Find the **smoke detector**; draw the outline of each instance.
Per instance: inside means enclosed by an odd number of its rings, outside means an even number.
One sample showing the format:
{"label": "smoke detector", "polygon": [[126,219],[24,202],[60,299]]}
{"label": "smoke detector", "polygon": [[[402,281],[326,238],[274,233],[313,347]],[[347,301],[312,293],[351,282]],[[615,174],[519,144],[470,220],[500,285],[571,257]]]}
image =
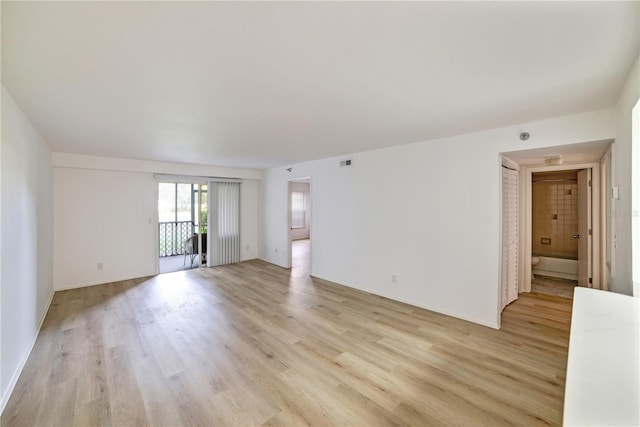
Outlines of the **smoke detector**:
{"label": "smoke detector", "polygon": [[563,164],[563,159],[561,155],[551,155],[545,157],[545,165],[550,166]]}

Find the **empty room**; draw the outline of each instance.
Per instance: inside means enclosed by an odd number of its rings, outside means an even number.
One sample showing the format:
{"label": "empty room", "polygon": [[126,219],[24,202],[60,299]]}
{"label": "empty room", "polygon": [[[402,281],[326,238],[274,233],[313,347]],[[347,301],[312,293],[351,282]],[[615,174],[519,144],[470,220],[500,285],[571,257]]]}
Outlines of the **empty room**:
{"label": "empty room", "polygon": [[640,425],[640,34],[640,2],[125,2],[1,2],[0,288],[0,425],[5,426],[261,426]]}

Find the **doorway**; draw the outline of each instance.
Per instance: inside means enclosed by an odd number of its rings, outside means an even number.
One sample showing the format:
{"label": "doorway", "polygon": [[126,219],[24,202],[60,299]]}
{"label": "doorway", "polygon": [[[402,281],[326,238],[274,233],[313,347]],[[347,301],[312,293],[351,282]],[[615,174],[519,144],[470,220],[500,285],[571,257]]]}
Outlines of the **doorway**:
{"label": "doorway", "polygon": [[206,265],[208,212],[207,195],[207,184],[202,182],[158,182],[158,273],[165,273],[201,267]]}
{"label": "doorway", "polygon": [[531,190],[531,241],[532,264],[531,292],[572,298],[575,286],[590,287],[593,283],[592,260],[593,256],[592,223],[592,168],[559,170],[532,173]]}
{"label": "doorway", "polygon": [[[533,259],[534,250],[533,215],[533,173],[563,173],[563,171],[573,171],[576,188],[569,187],[556,190],[556,196],[561,191],[572,198],[576,197],[576,204],[586,204],[590,216],[584,217],[586,225],[578,224],[584,229],[563,237],[567,245],[575,244],[566,241],[581,241],[587,252],[591,250],[591,257],[574,255],[575,259],[571,276],[553,279],[578,281],[579,270],[583,285],[596,289],[608,290],[606,256],[610,234],[610,216],[604,214],[609,196],[606,183],[611,175],[611,165],[610,156],[613,140],[596,141],[515,151],[502,153],[500,157],[502,173],[501,248],[501,280],[499,302],[504,300],[505,286],[513,284],[513,274],[516,273],[517,293],[532,292],[532,277],[538,276],[541,270],[549,266],[540,265],[532,266],[537,260]],[[517,236],[516,243],[512,245],[511,234],[507,227],[508,209],[513,204],[510,199],[506,205],[505,181],[504,174],[505,166],[517,172],[515,228]],[[578,203],[578,175],[587,183],[586,187],[592,191]],[[545,237],[544,247],[549,247],[548,235],[539,235],[536,231],[536,242],[540,245]],[[507,260],[506,247],[515,248],[516,261],[512,263],[512,257]],[[571,207],[566,208],[563,201],[562,215],[571,215]],[[559,215],[555,218],[556,228],[561,216],[559,212],[548,212],[549,215]],[[498,319],[500,319],[500,312],[505,303],[499,305]],[[576,265],[580,258],[580,268]],[[550,268],[557,271],[556,266]]]}
{"label": "doorway", "polygon": [[292,274],[297,277],[305,277],[309,276],[311,269],[311,177],[304,177],[295,179],[289,181],[288,185],[289,225],[289,252],[290,256],[289,263],[292,269]]}
{"label": "doorway", "polygon": [[600,163],[589,163],[566,166],[550,166],[526,168],[524,172],[524,230],[523,291],[545,293],[558,296],[572,297],[574,287],[578,286],[601,289],[601,221],[593,220],[601,217],[600,176]]}

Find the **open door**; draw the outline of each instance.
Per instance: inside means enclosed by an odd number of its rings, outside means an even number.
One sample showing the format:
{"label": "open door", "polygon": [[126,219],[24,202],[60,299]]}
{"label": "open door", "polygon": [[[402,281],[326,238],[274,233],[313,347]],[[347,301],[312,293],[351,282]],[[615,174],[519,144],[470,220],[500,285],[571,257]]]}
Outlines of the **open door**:
{"label": "open door", "polygon": [[502,259],[501,298],[501,309],[518,298],[518,267],[519,245],[519,214],[518,171],[502,166]]}
{"label": "open door", "polygon": [[573,237],[578,239],[578,286],[591,287],[592,273],[592,224],[591,205],[592,201],[591,180],[591,169],[585,169],[578,172],[578,234]]}

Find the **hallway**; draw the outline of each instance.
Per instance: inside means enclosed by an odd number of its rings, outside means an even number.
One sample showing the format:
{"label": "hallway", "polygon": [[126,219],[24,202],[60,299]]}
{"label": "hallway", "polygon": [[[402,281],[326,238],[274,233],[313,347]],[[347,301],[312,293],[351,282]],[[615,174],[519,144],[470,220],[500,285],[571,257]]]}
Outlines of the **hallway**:
{"label": "hallway", "polygon": [[310,265],[311,261],[310,256],[310,239],[293,240],[291,245],[292,257],[292,276],[298,278],[308,276],[310,275]]}

